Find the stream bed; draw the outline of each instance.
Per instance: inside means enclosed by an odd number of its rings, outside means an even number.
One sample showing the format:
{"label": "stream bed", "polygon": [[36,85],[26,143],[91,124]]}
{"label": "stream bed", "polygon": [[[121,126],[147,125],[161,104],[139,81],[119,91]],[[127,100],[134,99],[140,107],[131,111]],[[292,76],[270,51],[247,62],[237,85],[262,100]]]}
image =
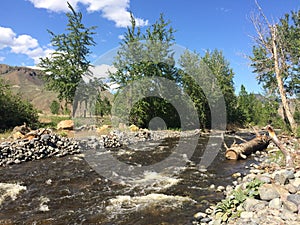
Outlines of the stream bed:
{"label": "stream bed", "polygon": [[[225,187],[233,182],[232,174],[237,172],[248,173],[246,167],[255,161],[251,158],[238,161],[229,161],[224,158],[224,147],[218,147],[218,153],[210,165],[206,168],[199,166],[199,159],[211,144],[208,136],[200,136],[197,140],[196,148],[191,157],[187,157],[184,152],[175,152],[174,158],[185,158],[184,164],[175,164],[156,171],[150,166],[172,155],[174,147],[179,143],[179,138],[171,138],[160,141],[152,141],[135,144],[129,147],[123,147],[109,150],[105,149],[94,151],[92,156],[85,153],[57,158],[56,157],[16,164],[5,167],[0,167],[0,224],[118,224],[123,225],[192,224],[194,214],[204,209],[223,198],[223,192],[216,192],[217,187],[221,185]],[[110,162],[110,156],[125,164],[141,168],[140,172],[120,174],[124,172],[122,168],[118,168]],[[191,142],[189,136],[180,141],[185,143],[184,148]],[[225,140],[229,145],[234,139],[225,136]],[[102,173],[103,168],[108,168],[110,176],[107,172]],[[93,165],[97,161],[100,167]],[[216,187],[211,189],[212,184]]]}

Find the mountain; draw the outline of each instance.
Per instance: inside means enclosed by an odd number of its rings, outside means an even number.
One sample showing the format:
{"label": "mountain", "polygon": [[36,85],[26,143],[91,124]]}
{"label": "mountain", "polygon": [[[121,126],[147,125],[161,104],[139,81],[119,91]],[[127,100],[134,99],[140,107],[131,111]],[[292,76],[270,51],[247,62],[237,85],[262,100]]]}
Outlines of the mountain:
{"label": "mountain", "polygon": [[[0,64],[0,77],[7,81],[7,83],[11,85],[12,90],[15,94],[20,93],[21,97],[27,100],[33,104],[33,106],[44,114],[51,114],[50,106],[53,101],[56,100],[58,101],[56,92],[46,90],[45,83],[42,78],[43,74],[41,70],[25,67],[11,66],[3,64]],[[107,97],[111,102],[113,99],[113,95],[109,91],[105,91],[101,93],[102,97]]]}
{"label": "mountain", "polygon": [[21,97],[31,102],[34,106],[36,108],[40,111],[46,114],[50,114],[50,106],[53,100],[57,100],[57,94],[51,91],[46,90],[44,82],[41,78],[42,72],[39,70],[26,67],[11,66],[3,64],[0,64],[0,77],[4,79],[11,86],[13,93],[20,93]]}

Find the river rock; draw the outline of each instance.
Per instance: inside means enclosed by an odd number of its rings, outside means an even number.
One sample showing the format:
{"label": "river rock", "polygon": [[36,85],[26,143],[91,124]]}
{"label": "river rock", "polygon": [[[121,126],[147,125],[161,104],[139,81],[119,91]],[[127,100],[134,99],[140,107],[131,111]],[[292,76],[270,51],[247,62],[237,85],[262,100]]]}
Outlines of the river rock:
{"label": "river rock", "polygon": [[272,184],[263,184],[258,190],[260,198],[263,200],[272,200],[272,199],[280,197],[279,193],[277,191]]}
{"label": "river rock", "polygon": [[139,126],[138,128],[137,126],[133,124],[129,126],[130,131],[135,132],[139,130]]}
{"label": "river rock", "polygon": [[[18,164],[26,161],[35,160],[41,159],[54,156],[63,156],[69,154],[74,154],[80,152],[80,147],[78,142],[72,139],[66,138],[53,133],[50,129],[41,129],[34,131],[29,132],[34,135],[34,138],[30,140],[27,139],[15,140],[11,142],[5,142],[0,145],[0,165],[4,166],[14,164]],[[57,145],[58,142],[61,145]]]}
{"label": "river rock", "polygon": [[253,212],[242,212],[240,216],[242,219],[248,219],[253,218]]}
{"label": "river rock", "polygon": [[282,200],[281,202],[280,198],[276,198],[272,199],[269,203],[269,208],[278,209],[280,209],[282,205]]}
{"label": "river rock", "polygon": [[283,184],[283,185],[288,183],[289,181],[289,179],[291,179],[295,178],[294,173],[292,170],[279,170],[281,171],[277,171],[274,173],[274,177],[275,183]]}
{"label": "river rock", "polygon": [[295,203],[288,200],[284,200],[286,201],[283,201],[283,207],[289,211],[294,213],[297,212],[298,212],[298,207],[296,203],[295,205]]}
{"label": "river rock", "polygon": [[247,211],[254,211],[259,210],[265,208],[266,204],[266,202],[264,201],[259,200],[251,198],[247,198],[243,204],[243,208]]}
{"label": "river rock", "polygon": [[291,194],[287,196],[287,200],[294,203],[298,206],[300,206],[300,194]]}
{"label": "river rock", "polygon": [[62,120],[64,121],[60,121],[57,125],[57,129],[60,130],[60,129],[65,130],[73,130],[74,128],[74,121],[72,120]]}
{"label": "river rock", "polygon": [[197,220],[200,220],[207,217],[207,214],[202,212],[197,212],[199,213],[194,214],[194,218]]}

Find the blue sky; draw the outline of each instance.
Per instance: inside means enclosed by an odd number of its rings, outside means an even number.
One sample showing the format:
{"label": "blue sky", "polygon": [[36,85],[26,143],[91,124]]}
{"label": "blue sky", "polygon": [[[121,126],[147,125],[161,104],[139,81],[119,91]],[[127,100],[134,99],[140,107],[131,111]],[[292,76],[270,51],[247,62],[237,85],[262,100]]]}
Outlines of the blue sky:
{"label": "blue sky", "polygon": [[[235,74],[234,82],[237,93],[240,89],[240,85],[244,84],[248,92],[262,92],[249,65],[249,61],[245,56],[250,55],[253,44],[251,37],[255,34],[250,18],[251,13],[257,12],[254,0],[191,0],[187,1],[177,0],[69,0],[72,6],[83,13],[83,23],[87,26],[97,26],[97,33],[94,37],[97,45],[91,49],[93,53],[89,58],[92,62],[98,59],[102,55],[119,46],[121,36],[129,23],[129,10],[133,13],[140,26],[144,27],[153,23],[157,20],[161,12],[171,21],[171,25],[178,31],[175,33],[176,43],[181,46],[197,52],[203,55],[205,50],[221,49]],[[66,1],[62,0],[5,0],[1,2],[0,15],[0,63],[16,66],[34,66],[40,58],[45,56],[51,52],[50,39],[47,29],[59,34],[65,32],[67,21],[65,14],[68,10]],[[267,16],[275,21],[286,13],[300,9],[300,0],[257,0]]]}

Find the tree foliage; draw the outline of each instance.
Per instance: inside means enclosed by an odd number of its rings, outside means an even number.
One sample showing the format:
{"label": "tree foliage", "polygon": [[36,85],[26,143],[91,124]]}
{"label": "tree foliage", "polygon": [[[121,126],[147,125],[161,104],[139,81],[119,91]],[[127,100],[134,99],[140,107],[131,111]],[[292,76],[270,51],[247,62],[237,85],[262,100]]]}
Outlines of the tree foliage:
{"label": "tree foliage", "polygon": [[[300,11],[296,12],[292,11],[291,14],[287,14],[279,20],[279,22],[273,25],[273,28],[276,29],[276,44],[278,47],[280,52],[278,54],[280,58],[280,70],[286,93],[292,96],[297,93],[300,89],[300,78],[299,74],[300,70],[299,66],[300,62]],[[275,75],[274,58],[274,53],[271,46],[272,36],[271,30],[265,33],[265,44],[258,44],[253,47],[253,57],[249,57],[252,61],[252,65],[254,68],[254,72],[258,73],[258,81],[263,85],[264,89],[269,90],[272,92],[278,93],[278,86]]]}
{"label": "tree foliage", "polygon": [[68,6],[71,12],[66,13],[68,20],[66,31],[66,33],[58,34],[54,34],[52,31],[48,30],[51,36],[51,43],[55,50],[50,57],[42,58],[39,66],[43,68],[45,72],[46,85],[48,89],[58,92],[58,96],[59,100],[65,100],[66,103],[72,103],[75,95],[76,89],[83,75],[89,73],[90,61],[86,58],[91,52],[89,47],[95,45],[95,43],[92,37],[95,33],[92,31],[97,27],[86,28],[82,22],[82,15],[80,12],[76,12],[68,2]]}
{"label": "tree foliage", "polygon": [[211,106],[218,103],[218,100],[223,96],[226,104],[227,117],[228,123],[236,123],[240,122],[238,119],[238,114],[236,106],[236,97],[234,91],[233,80],[234,74],[228,62],[221,51],[216,50],[212,51],[207,51],[203,57],[198,54],[187,51],[180,57],[180,64],[183,70],[182,82],[182,86],[184,90],[192,99],[197,109],[200,123],[202,127],[210,127],[211,121]]}
{"label": "tree foliage", "polygon": [[278,115],[277,110],[279,105],[276,99],[267,98],[261,95],[256,95],[253,93],[248,93],[243,85],[241,85],[241,90],[240,90],[237,103],[238,103],[237,107],[238,107],[240,113],[242,124],[247,126],[250,125],[259,125],[264,126],[267,124],[279,125],[282,122]]}
{"label": "tree foliage", "polygon": [[50,106],[51,113],[54,114],[59,114],[60,104],[57,100],[53,100]]}
{"label": "tree foliage", "polygon": [[[174,106],[164,98],[164,93],[168,91],[165,87],[154,84],[154,78],[159,77],[177,82],[179,78],[178,70],[175,65],[174,54],[172,47],[174,43],[174,31],[169,22],[165,20],[162,13],[158,20],[152,25],[148,27],[144,33],[137,27],[133,16],[131,16],[131,27],[128,27],[116,56],[113,64],[117,71],[110,74],[110,79],[120,85],[120,90],[124,87],[131,87],[129,92],[125,93],[117,92],[117,96],[123,95],[124,101],[118,108],[119,112],[123,111],[126,115],[129,108],[131,112],[129,122],[137,125],[141,127],[147,127],[151,119],[155,117],[168,118],[169,123],[167,127],[177,127],[179,123],[179,119],[176,113],[174,113]],[[140,97],[138,96],[145,96],[141,99],[136,102],[132,100]],[[143,80],[143,82],[137,82],[144,78],[149,78]],[[160,96],[152,96],[159,92]],[[123,104],[123,110],[121,107]]]}
{"label": "tree foliage", "polygon": [[0,106],[1,104],[0,111],[0,131],[5,131],[3,130],[11,129],[24,123],[26,123],[29,127],[34,128],[38,125],[38,117],[37,110],[34,109],[33,105],[28,102],[21,99],[20,95],[14,95],[11,91],[9,85],[5,84],[1,78],[0,80]]}

